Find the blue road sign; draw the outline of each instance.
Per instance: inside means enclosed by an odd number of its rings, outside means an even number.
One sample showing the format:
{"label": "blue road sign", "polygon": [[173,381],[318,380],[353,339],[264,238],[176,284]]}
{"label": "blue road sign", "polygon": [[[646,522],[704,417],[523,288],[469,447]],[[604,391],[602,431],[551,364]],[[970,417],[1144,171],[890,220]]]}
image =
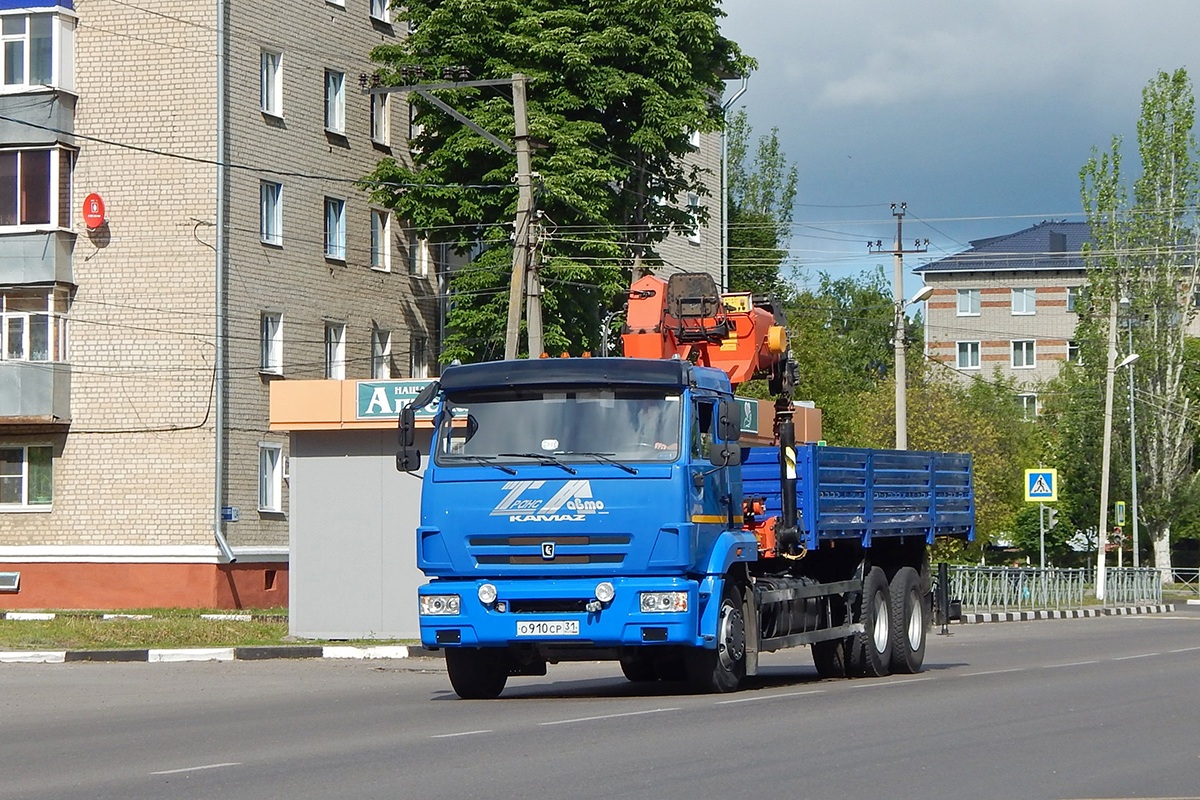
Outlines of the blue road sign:
{"label": "blue road sign", "polygon": [[1025,501],[1030,502],[1057,502],[1057,469],[1038,468],[1025,470]]}

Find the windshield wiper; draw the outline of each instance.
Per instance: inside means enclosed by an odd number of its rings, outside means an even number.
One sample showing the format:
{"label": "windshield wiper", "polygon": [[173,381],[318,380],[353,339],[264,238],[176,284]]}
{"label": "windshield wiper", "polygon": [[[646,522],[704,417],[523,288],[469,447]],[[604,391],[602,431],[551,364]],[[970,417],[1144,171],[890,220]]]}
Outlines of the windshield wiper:
{"label": "windshield wiper", "polygon": [[638,474],[638,469],[620,462],[611,458],[616,453],[607,453],[580,451],[556,451],[555,455],[562,455],[583,456],[595,458],[599,461],[613,465],[631,474]]}
{"label": "windshield wiper", "polygon": [[516,470],[506,465],[497,463],[492,458],[488,457],[473,455],[448,455],[441,457],[445,460],[467,460],[493,467],[498,469],[508,474],[514,475],[518,474]]}
{"label": "windshield wiper", "polygon": [[552,455],[548,454],[532,452],[525,452],[519,453],[514,452],[510,453],[498,453],[497,455],[503,457],[519,457],[539,460],[540,465],[547,466],[556,466],[571,474],[577,474],[577,470],[559,460]]}

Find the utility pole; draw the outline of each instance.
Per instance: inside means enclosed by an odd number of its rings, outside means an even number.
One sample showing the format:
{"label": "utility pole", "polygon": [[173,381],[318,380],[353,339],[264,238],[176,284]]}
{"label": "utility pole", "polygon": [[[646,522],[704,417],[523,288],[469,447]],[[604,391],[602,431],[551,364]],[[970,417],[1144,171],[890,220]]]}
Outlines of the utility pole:
{"label": "utility pole", "polygon": [[1108,333],[1102,449],[1102,456],[1100,490],[1100,511],[1097,541],[1097,572],[1095,582],[1095,593],[1098,600],[1104,601],[1106,590],[1106,578],[1105,549],[1108,538],[1108,512],[1115,373],[1116,372],[1117,342],[1118,300],[1114,289],[1110,301],[1108,320]]}
{"label": "utility pole", "polygon": [[[906,202],[891,204],[892,213],[896,220],[896,234],[894,248],[891,252],[894,257],[893,293],[894,297],[894,349],[896,450],[907,450],[907,387],[905,341],[905,311],[906,305],[903,284],[903,254],[925,253],[930,240],[914,241],[914,249],[904,250],[902,244],[902,221],[906,211]],[[869,253],[883,253],[882,242],[868,243]]]}

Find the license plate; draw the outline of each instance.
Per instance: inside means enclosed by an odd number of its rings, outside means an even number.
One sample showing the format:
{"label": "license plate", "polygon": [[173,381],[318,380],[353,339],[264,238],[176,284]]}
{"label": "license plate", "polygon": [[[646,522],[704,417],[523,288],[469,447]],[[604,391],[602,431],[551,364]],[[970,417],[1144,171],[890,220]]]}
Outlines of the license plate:
{"label": "license plate", "polygon": [[517,622],[516,631],[517,636],[578,636],[580,631],[578,620],[551,620],[529,621],[522,620]]}

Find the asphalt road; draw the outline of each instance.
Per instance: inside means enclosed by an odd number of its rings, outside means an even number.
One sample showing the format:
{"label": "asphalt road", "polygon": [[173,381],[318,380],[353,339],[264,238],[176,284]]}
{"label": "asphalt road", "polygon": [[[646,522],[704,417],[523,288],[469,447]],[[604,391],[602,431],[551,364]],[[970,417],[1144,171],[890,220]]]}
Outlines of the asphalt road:
{"label": "asphalt road", "polygon": [[924,674],[882,679],[826,682],[817,678],[806,649],[764,657],[764,674],[738,695],[693,695],[667,685],[636,686],[625,681],[614,663],[558,664],[543,678],[513,678],[499,701],[458,701],[437,661],[386,662],[288,661],[163,664],[0,664],[0,798],[398,798],[784,798],[1200,798],[1200,607],[1162,615],[958,626],[950,637],[932,636]]}

